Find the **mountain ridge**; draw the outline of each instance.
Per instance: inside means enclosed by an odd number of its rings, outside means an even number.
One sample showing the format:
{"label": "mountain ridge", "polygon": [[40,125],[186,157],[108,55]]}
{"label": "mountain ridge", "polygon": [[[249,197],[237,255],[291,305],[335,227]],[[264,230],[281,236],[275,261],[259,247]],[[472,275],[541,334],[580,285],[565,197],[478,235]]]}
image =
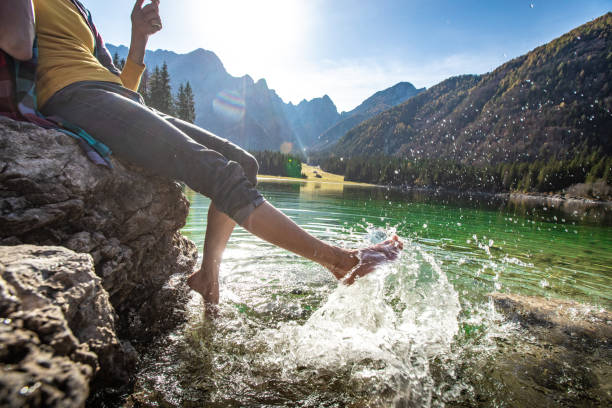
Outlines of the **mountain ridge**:
{"label": "mountain ridge", "polygon": [[[351,127],[370,116],[360,116],[359,107],[350,112],[339,113],[331,98],[327,95],[309,100],[304,99],[297,104],[285,103],[274,90],[268,88],[267,81],[263,78],[254,81],[251,76],[233,77],[225,69],[222,62],[214,52],[199,48],[185,54],[180,54],[167,50],[145,50],[145,64],[150,68],[167,63],[172,87],[175,91],[182,82],[189,81],[193,89],[196,108],[196,124],[222,136],[249,150],[276,150],[289,148],[296,152],[305,152],[320,142],[320,136],[340,121],[350,119]],[[403,82],[385,90],[379,91],[363,102],[360,106],[375,97],[378,106],[390,106],[406,99],[407,95],[396,96],[397,89],[416,89],[411,84]],[[106,43],[111,54],[117,53],[120,58],[127,58],[128,48]],[[384,99],[388,91],[389,97]]]}
{"label": "mountain ridge", "polygon": [[379,114],[347,132],[329,151],[335,155],[351,156],[392,155],[409,159],[442,159],[476,164],[539,160],[549,157],[566,158],[582,150],[601,150],[602,154],[612,154],[610,139],[612,99],[611,92],[612,85],[607,77],[612,70],[612,13],[608,13],[528,52],[503,64],[491,72],[481,75],[465,75],[447,79],[403,103]]}

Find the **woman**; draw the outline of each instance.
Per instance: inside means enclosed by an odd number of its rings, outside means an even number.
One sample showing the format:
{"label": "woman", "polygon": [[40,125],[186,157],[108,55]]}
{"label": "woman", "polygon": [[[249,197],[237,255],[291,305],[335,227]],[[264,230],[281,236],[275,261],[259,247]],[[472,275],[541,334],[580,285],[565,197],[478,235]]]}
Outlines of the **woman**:
{"label": "woman", "polygon": [[[36,85],[39,110],[47,116],[55,116],[78,126],[109,147],[118,158],[146,168],[166,177],[183,181],[192,189],[211,198],[205,240],[202,267],[188,278],[189,286],[202,295],[206,308],[214,307],[219,301],[218,275],[223,251],[236,224],[267,241],[318,263],[328,269],[338,279],[348,284],[372,271],[380,263],[396,259],[403,245],[396,236],[386,242],[359,250],[348,250],[327,244],[310,235],[266,201],[255,188],[258,165],[251,155],[237,146],[198,127],[147,108],[136,91],[144,68],[145,49],[149,36],[161,30],[162,24],[159,12],[159,0],[143,5],[145,0],[137,0],[131,13],[132,35],[128,57],[121,73],[114,72],[114,67],[106,65],[108,54],[81,4],[75,0],[34,0],[39,51]],[[28,35],[32,22],[31,0],[17,0],[23,12],[13,18],[18,20],[21,31],[19,41],[13,41],[12,55],[26,57],[33,41]]]}

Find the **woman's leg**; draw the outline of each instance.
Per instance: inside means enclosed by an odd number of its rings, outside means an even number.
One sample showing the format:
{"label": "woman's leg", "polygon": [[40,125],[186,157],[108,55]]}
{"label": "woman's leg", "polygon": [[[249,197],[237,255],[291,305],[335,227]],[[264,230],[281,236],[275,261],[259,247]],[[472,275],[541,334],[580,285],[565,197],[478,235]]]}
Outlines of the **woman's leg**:
{"label": "woman's leg", "polygon": [[[111,148],[115,154],[123,159],[168,177],[184,181],[193,189],[213,199],[214,205],[210,218],[212,230],[208,233],[205,245],[210,251],[209,258],[211,269],[204,265],[205,274],[195,276],[201,278],[211,276],[215,278],[223,250],[231,232],[231,218],[252,233],[265,240],[316,262],[327,268],[338,278],[349,284],[359,277],[371,272],[376,265],[396,258],[403,245],[396,238],[362,250],[348,250],[326,244],[309,234],[263,199],[246,176],[243,167],[234,160],[230,160],[218,152],[198,143],[167,120],[121,93],[117,93],[114,84],[85,83],[75,86],[50,100],[42,110],[47,115],[56,115],[82,128]],[[197,285],[198,290],[210,304],[218,301],[215,286],[217,279],[210,285]],[[213,238],[220,238],[218,243]]]}
{"label": "woman's leg", "polygon": [[328,269],[338,279],[347,284],[352,284],[356,278],[364,276],[374,270],[376,266],[386,262],[396,260],[404,245],[396,236],[382,243],[358,250],[349,250],[328,244],[314,237],[301,228],[285,215],[266,201],[253,211],[241,226],[245,229],[264,240],[318,263]]}
{"label": "woman's leg", "polygon": [[190,275],[187,282],[191,289],[201,294],[203,298],[207,314],[215,315],[216,311],[215,305],[219,303],[219,271],[224,250],[232,232],[236,224],[230,217],[219,211],[212,202],[209,208],[204,246],[203,257],[201,268]]}
{"label": "woman's leg", "polygon": [[258,165],[257,161],[250,153],[233,143],[216,135],[209,131],[200,127],[171,116],[160,113],[158,114],[198,143],[220,153],[225,157],[230,160],[240,163],[248,179],[254,187],[257,183],[257,179]]}
{"label": "woman's leg", "polygon": [[[115,84],[94,82],[82,82],[68,86],[52,97],[42,110],[47,116],[57,116],[82,128],[94,137],[110,147],[115,157],[147,169],[170,179],[181,180],[194,190],[212,199],[217,209],[225,213],[240,224],[257,205],[265,200],[254,187],[241,164],[217,151],[199,143],[169,121],[152,110],[134,100],[138,95]],[[249,176],[255,178],[256,166],[255,161],[255,172]]]}

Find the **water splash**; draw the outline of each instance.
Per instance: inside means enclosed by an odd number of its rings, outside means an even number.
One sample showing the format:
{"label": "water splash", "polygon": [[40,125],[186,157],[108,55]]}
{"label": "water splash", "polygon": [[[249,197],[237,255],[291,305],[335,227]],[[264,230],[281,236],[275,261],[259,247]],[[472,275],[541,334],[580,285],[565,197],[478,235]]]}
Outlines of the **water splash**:
{"label": "water splash", "polygon": [[316,382],[313,377],[328,377],[341,378],[344,386],[361,399],[367,398],[371,405],[385,404],[401,400],[425,406],[431,399],[433,385],[428,362],[434,357],[447,351],[459,329],[458,316],[461,309],[457,294],[433,257],[412,243],[407,243],[404,254],[398,263],[386,265],[372,275],[359,280],[352,286],[341,285],[331,292],[326,300],[303,324],[293,321],[285,322],[259,332],[248,340],[248,348],[265,351],[257,356],[258,366],[265,367],[265,371],[280,373],[280,382],[306,384]]}

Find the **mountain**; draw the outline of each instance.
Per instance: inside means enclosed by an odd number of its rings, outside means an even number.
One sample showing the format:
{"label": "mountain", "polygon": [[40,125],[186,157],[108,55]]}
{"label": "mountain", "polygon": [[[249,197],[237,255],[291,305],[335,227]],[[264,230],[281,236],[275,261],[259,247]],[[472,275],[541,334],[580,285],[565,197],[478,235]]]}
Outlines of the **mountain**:
{"label": "mountain", "polygon": [[448,79],[401,104],[382,113],[352,129],[331,148],[331,152],[343,156],[393,155],[409,159],[441,159],[470,164],[491,164],[517,161],[526,162],[548,158],[567,159],[580,152],[591,151],[604,155],[612,155],[612,83],[610,75],[612,69],[612,12],[607,14],[513,60],[484,75],[466,75]]}
{"label": "mountain", "polygon": [[318,139],[321,134],[336,123],[341,118],[335,105],[327,94],[322,97],[313,99],[310,101],[303,100],[297,106],[290,103],[285,106],[284,111],[297,138],[302,147],[309,147],[318,142]]}
{"label": "mountain", "polygon": [[[172,88],[176,91],[181,83],[189,81],[193,89],[196,108],[196,124],[226,138],[249,150],[279,150],[284,143],[296,144],[294,132],[286,118],[283,109],[284,103],[273,90],[269,89],[265,80],[254,81],[250,76],[234,77],[228,74],[219,58],[213,52],[198,49],[186,54],[178,54],[167,50],[146,51],[145,63],[151,70],[166,63],[171,77]],[[127,47],[106,44],[111,54],[117,53],[122,58],[126,58],[128,51]]]}
{"label": "mountain", "polygon": [[426,90],[425,88],[417,89],[410,82],[401,82],[391,87],[378,92],[368,98],[361,104],[350,112],[343,112],[340,118],[335,125],[329,128],[318,137],[318,143],[314,146],[313,150],[322,150],[331,145],[343,136],[350,130],[364,121],[371,118],[384,111],[400,104]]}
{"label": "mountain", "polygon": [[[335,105],[329,96],[300,101],[298,105],[284,103],[274,90],[269,89],[264,79],[254,82],[250,76],[234,77],[228,74],[219,58],[213,52],[198,49],[186,54],[179,54],[166,50],[146,51],[145,63],[151,70],[166,63],[171,77],[172,88],[176,91],[181,83],[189,81],[193,89],[196,108],[196,124],[224,137],[249,150],[279,150],[282,144],[284,148],[291,146],[295,152],[311,149],[313,145],[322,145],[321,140],[335,141],[347,131],[364,120],[386,109],[401,103],[422,90],[416,90],[411,84],[403,82],[383,91],[377,92],[352,111],[339,114]],[[111,54],[117,53],[120,58],[127,58],[128,47],[106,44]],[[320,135],[330,133],[323,139]]]}

